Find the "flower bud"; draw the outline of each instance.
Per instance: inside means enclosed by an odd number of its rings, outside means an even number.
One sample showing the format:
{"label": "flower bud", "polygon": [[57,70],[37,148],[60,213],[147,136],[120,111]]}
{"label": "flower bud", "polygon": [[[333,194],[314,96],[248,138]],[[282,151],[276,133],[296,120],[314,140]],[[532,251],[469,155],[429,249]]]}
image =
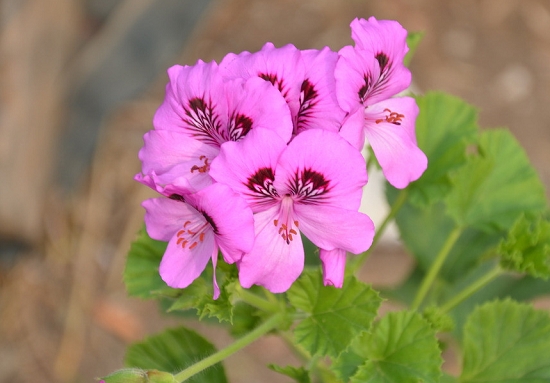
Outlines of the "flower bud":
{"label": "flower bud", "polygon": [[120,370],[100,379],[99,383],[176,383],[176,382],[172,374],[156,370],[144,370],[136,368],[129,368]]}

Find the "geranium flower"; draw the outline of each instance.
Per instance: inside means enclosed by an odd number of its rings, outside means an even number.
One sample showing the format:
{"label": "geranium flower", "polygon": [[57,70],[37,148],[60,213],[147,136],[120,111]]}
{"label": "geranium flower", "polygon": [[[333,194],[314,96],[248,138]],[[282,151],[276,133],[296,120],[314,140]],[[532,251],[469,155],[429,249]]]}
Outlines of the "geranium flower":
{"label": "geranium flower", "polygon": [[420,177],[427,167],[427,158],[417,145],[415,133],[415,121],[418,114],[418,108],[414,99],[408,97],[390,98],[409,87],[411,79],[410,71],[403,65],[403,58],[408,49],[406,45],[406,31],[395,21],[378,21],[371,17],[369,20],[354,20],[351,25],[357,47],[348,46],[341,49],[335,71],[337,96],[340,105],[348,114],[339,132],[358,149],[364,147],[365,137],[373,150],[387,180],[395,187],[402,188]]}
{"label": "geranium flower", "polygon": [[153,122],[155,129],[144,136],[144,146],[139,153],[139,158],[143,161],[142,172],[135,179],[155,189],[155,183],[162,185],[170,184],[187,186],[196,191],[207,186],[213,182],[208,174],[210,164],[218,153],[220,145],[227,141],[237,141],[246,135],[250,130],[260,126],[275,131],[286,141],[290,140],[293,127],[288,106],[281,94],[270,85],[258,78],[226,81],[220,76],[216,62],[206,63],[199,60],[195,66],[173,66],[168,70],[169,82],[166,87],[166,95],[164,101],[155,114]]}
{"label": "geranium flower", "polygon": [[[301,273],[304,266],[304,252],[300,232],[324,250],[342,249],[354,253],[365,251],[371,244],[374,232],[373,224],[369,217],[357,211],[367,177],[364,161],[360,153],[336,133],[320,129],[306,130],[295,137],[288,145],[273,132],[257,128],[240,142],[227,142],[221,148],[220,155],[212,162],[210,174],[216,181],[226,184],[245,198],[254,212],[256,238],[254,247],[238,261],[240,282],[245,288],[258,283],[273,292],[285,292]],[[330,268],[334,263],[325,263]]]}
{"label": "geranium flower", "polygon": [[168,246],[160,264],[159,271],[162,278],[170,287],[183,288],[189,286],[202,272],[211,258],[214,270],[213,277],[214,299],[218,298],[220,292],[216,279],[215,271],[219,249],[227,263],[233,263],[240,260],[243,254],[251,250],[254,242],[254,228],[252,212],[244,200],[227,186],[215,183],[195,193],[191,194],[172,186],[167,186],[164,190],[171,198],[156,198],[145,200],[141,205],[146,209],[145,220],[147,232],[153,239],[168,242]]}
{"label": "geranium flower", "polygon": [[294,135],[309,128],[317,128],[338,131],[345,114],[338,104],[335,93],[334,69],[338,58],[337,53],[332,51],[327,47],[322,50],[309,50],[301,51],[290,44],[277,49],[272,43],[266,43],[258,53],[243,52],[238,54],[229,53],[220,64],[220,71],[225,78],[234,79],[259,77],[271,83],[284,97],[290,109],[294,126]]}

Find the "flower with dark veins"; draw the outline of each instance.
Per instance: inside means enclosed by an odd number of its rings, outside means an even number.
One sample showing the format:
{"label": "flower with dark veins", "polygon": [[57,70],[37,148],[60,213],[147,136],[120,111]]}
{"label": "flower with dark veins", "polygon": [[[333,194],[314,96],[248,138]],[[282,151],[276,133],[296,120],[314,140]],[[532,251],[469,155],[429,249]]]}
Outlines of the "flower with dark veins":
{"label": "flower with dark veins", "polygon": [[220,64],[220,71],[225,78],[232,79],[258,77],[269,83],[283,95],[290,109],[294,126],[294,135],[307,129],[316,128],[330,130],[337,132],[346,113],[340,107],[336,98],[334,75],[334,69],[339,55],[328,48],[320,50],[309,50],[301,51],[290,44],[277,49],[272,43],[266,43],[260,51],[255,53],[245,52],[237,55],[232,53],[227,55]]}
{"label": "flower with dark veins", "polygon": [[160,264],[159,271],[162,278],[170,287],[183,288],[189,286],[202,272],[211,258],[214,269],[213,276],[214,300],[218,297],[220,292],[216,279],[215,271],[219,250],[227,263],[233,263],[240,260],[243,254],[251,250],[254,242],[254,229],[252,212],[244,200],[227,186],[215,183],[195,193],[190,194],[173,186],[168,186],[165,191],[171,198],[153,198],[144,201],[142,205],[146,209],[145,220],[147,232],[154,239],[168,242],[167,248]]}
{"label": "flower with dark veins", "polygon": [[[362,155],[336,133],[320,129],[306,130],[295,137],[288,145],[270,130],[257,129],[238,142],[227,142],[221,148],[220,153],[211,166],[211,175],[216,181],[227,185],[246,199],[254,213],[256,240],[253,248],[238,261],[240,282],[246,288],[258,283],[273,292],[285,292],[301,273],[304,266],[304,250],[301,238],[301,232],[316,245],[328,251],[338,249],[358,254],[369,248],[374,234],[374,227],[369,217],[357,211],[359,207],[363,188],[367,181],[367,176]],[[339,271],[329,270],[328,275],[338,280]],[[326,264],[330,269],[335,263],[331,259]]]}
{"label": "flower with dark veins", "polygon": [[418,114],[418,108],[414,99],[410,97],[392,97],[403,91],[410,85],[411,77],[410,71],[403,65],[403,59],[407,51],[406,38],[407,32],[396,22],[371,18],[367,20],[354,20],[351,25],[356,47],[347,46],[341,49],[335,71],[337,97],[340,105],[348,114],[340,130],[341,135],[357,148],[362,149],[365,143],[365,137],[371,147],[389,183],[398,188],[403,188],[421,176],[427,167],[427,158],[417,145],[415,131],[415,121]]}

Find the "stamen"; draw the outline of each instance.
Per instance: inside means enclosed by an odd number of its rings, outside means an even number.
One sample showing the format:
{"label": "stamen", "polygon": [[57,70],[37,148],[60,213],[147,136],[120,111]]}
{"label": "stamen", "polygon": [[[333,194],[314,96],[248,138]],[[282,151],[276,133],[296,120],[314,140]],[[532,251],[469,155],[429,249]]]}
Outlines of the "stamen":
{"label": "stamen", "polygon": [[275,226],[278,226],[278,221],[276,218],[273,222]]}
{"label": "stamen", "polygon": [[389,113],[389,115],[386,115],[385,118],[380,119],[376,119],[375,122],[377,124],[384,122],[392,123],[395,125],[400,125],[404,117],[405,119],[405,115],[396,112],[392,112],[389,108],[385,108],[383,112]]}
{"label": "stamen", "polygon": [[197,246],[199,244],[197,242],[193,242],[193,244],[188,248],[191,250]]}
{"label": "stamen", "polygon": [[198,244],[204,242],[206,235],[206,230],[214,229],[208,220],[204,221],[199,220],[194,222],[188,221],[184,222],[183,228],[176,233],[177,238],[176,244],[184,250],[187,244],[192,243],[188,250],[191,250],[198,246]]}
{"label": "stamen", "polygon": [[190,172],[193,173],[195,172],[193,171],[197,171],[200,173],[205,173],[209,171],[209,165],[210,167],[209,160],[206,156],[202,155],[198,158],[201,162],[202,160],[204,165],[200,166],[194,165],[190,168]]}

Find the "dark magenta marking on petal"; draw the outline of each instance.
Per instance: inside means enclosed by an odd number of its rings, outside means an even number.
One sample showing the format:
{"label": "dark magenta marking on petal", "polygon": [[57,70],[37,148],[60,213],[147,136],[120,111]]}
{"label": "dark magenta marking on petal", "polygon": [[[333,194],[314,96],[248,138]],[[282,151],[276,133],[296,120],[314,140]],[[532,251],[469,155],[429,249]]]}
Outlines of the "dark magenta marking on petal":
{"label": "dark magenta marking on petal", "polygon": [[238,114],[231,117],[230,119],[228,131],[229,131],[229,139],[233,141],[237,141],[246,135],[252,129],[253,121],[251,118],[242,114]]}
{"label": "dark magenta marking on petal", "polygon": [[379,64],[380,70],[381,72],[385,72],[387,65],[388,67],[389,62],[389,58],[385,53],[381,52],[375,56],[375,57]]}
{"label": "dark magenta marking on petal", "polygon": [[285,90],[285,85],[283,79],[279,79],[276,74],[271,74],[259,73],[258,76],[266,81],[268,81],[279,90],[285,99],[286,99],[288,94],[288,90]]}
{"label": "dark magenta marking on petal", "polygon": [[363,102],[366,100],[368,93],[370,89],[372,80],[370,76],[366,74],[365,73],[363,77],[364,79],[364,84],[360,89],[358,93],[361,102]]}
{"label": "dark magenta marking on petal", "polygon": [[307,79],[302,82],[300,96],[300,106],[299,111],[297,117],[297,126],[301,127],[302,126],[307,124],[308,117],[309,119],[313,113],[312,108],[314,108],[318,101],[318,92],[310,81]]}
{"label": "dark magenta marking on petal", "polygon": [[300,172],[297,171],[289,187],[293,195],[301,198],[300,203],[317,203],[324,199],[323,195],[325,195],[330,189],[329,184],[331,183],[320,173],[311,169],[305,169]]}
{"label": "dark magenta marking on petal", "polygon": [[211,102],[207,103],[203,98],[196,97],[189,100],[188,107],[184,106],[184,110],[187,117],[182,118],[192,132],[193,137],[201,141],[214,146],[219,146],[224,142],[228,141],[226,132],[222,131],[222,126],[217,115],[214,113],[214,109]]}
{"label": "dark magenta marking on petal", "polygon": [[217,226],[214,221],[207,213],[203,212],[201,212],[207,222],[209,223],[213,230],[215,234],[219,234]]}
{"label": "dark magenta marking on petal", "polygon": [[182,202],[185,202],[185,200],[183,196],[178,194],[176,194],[174,193],[169,196],[170,199]]}
{"label": "dark magenta marking on petal", "polygon": [[272,169],[267,167],[265,168],[260,168],[255,174],[248,178],[247,183],[244,185],[253,192],[254,192],[253,197],[266,198],[264,197],[270,198],[277,197],[278,194],[273,185],[274,177],[274,173]]}

